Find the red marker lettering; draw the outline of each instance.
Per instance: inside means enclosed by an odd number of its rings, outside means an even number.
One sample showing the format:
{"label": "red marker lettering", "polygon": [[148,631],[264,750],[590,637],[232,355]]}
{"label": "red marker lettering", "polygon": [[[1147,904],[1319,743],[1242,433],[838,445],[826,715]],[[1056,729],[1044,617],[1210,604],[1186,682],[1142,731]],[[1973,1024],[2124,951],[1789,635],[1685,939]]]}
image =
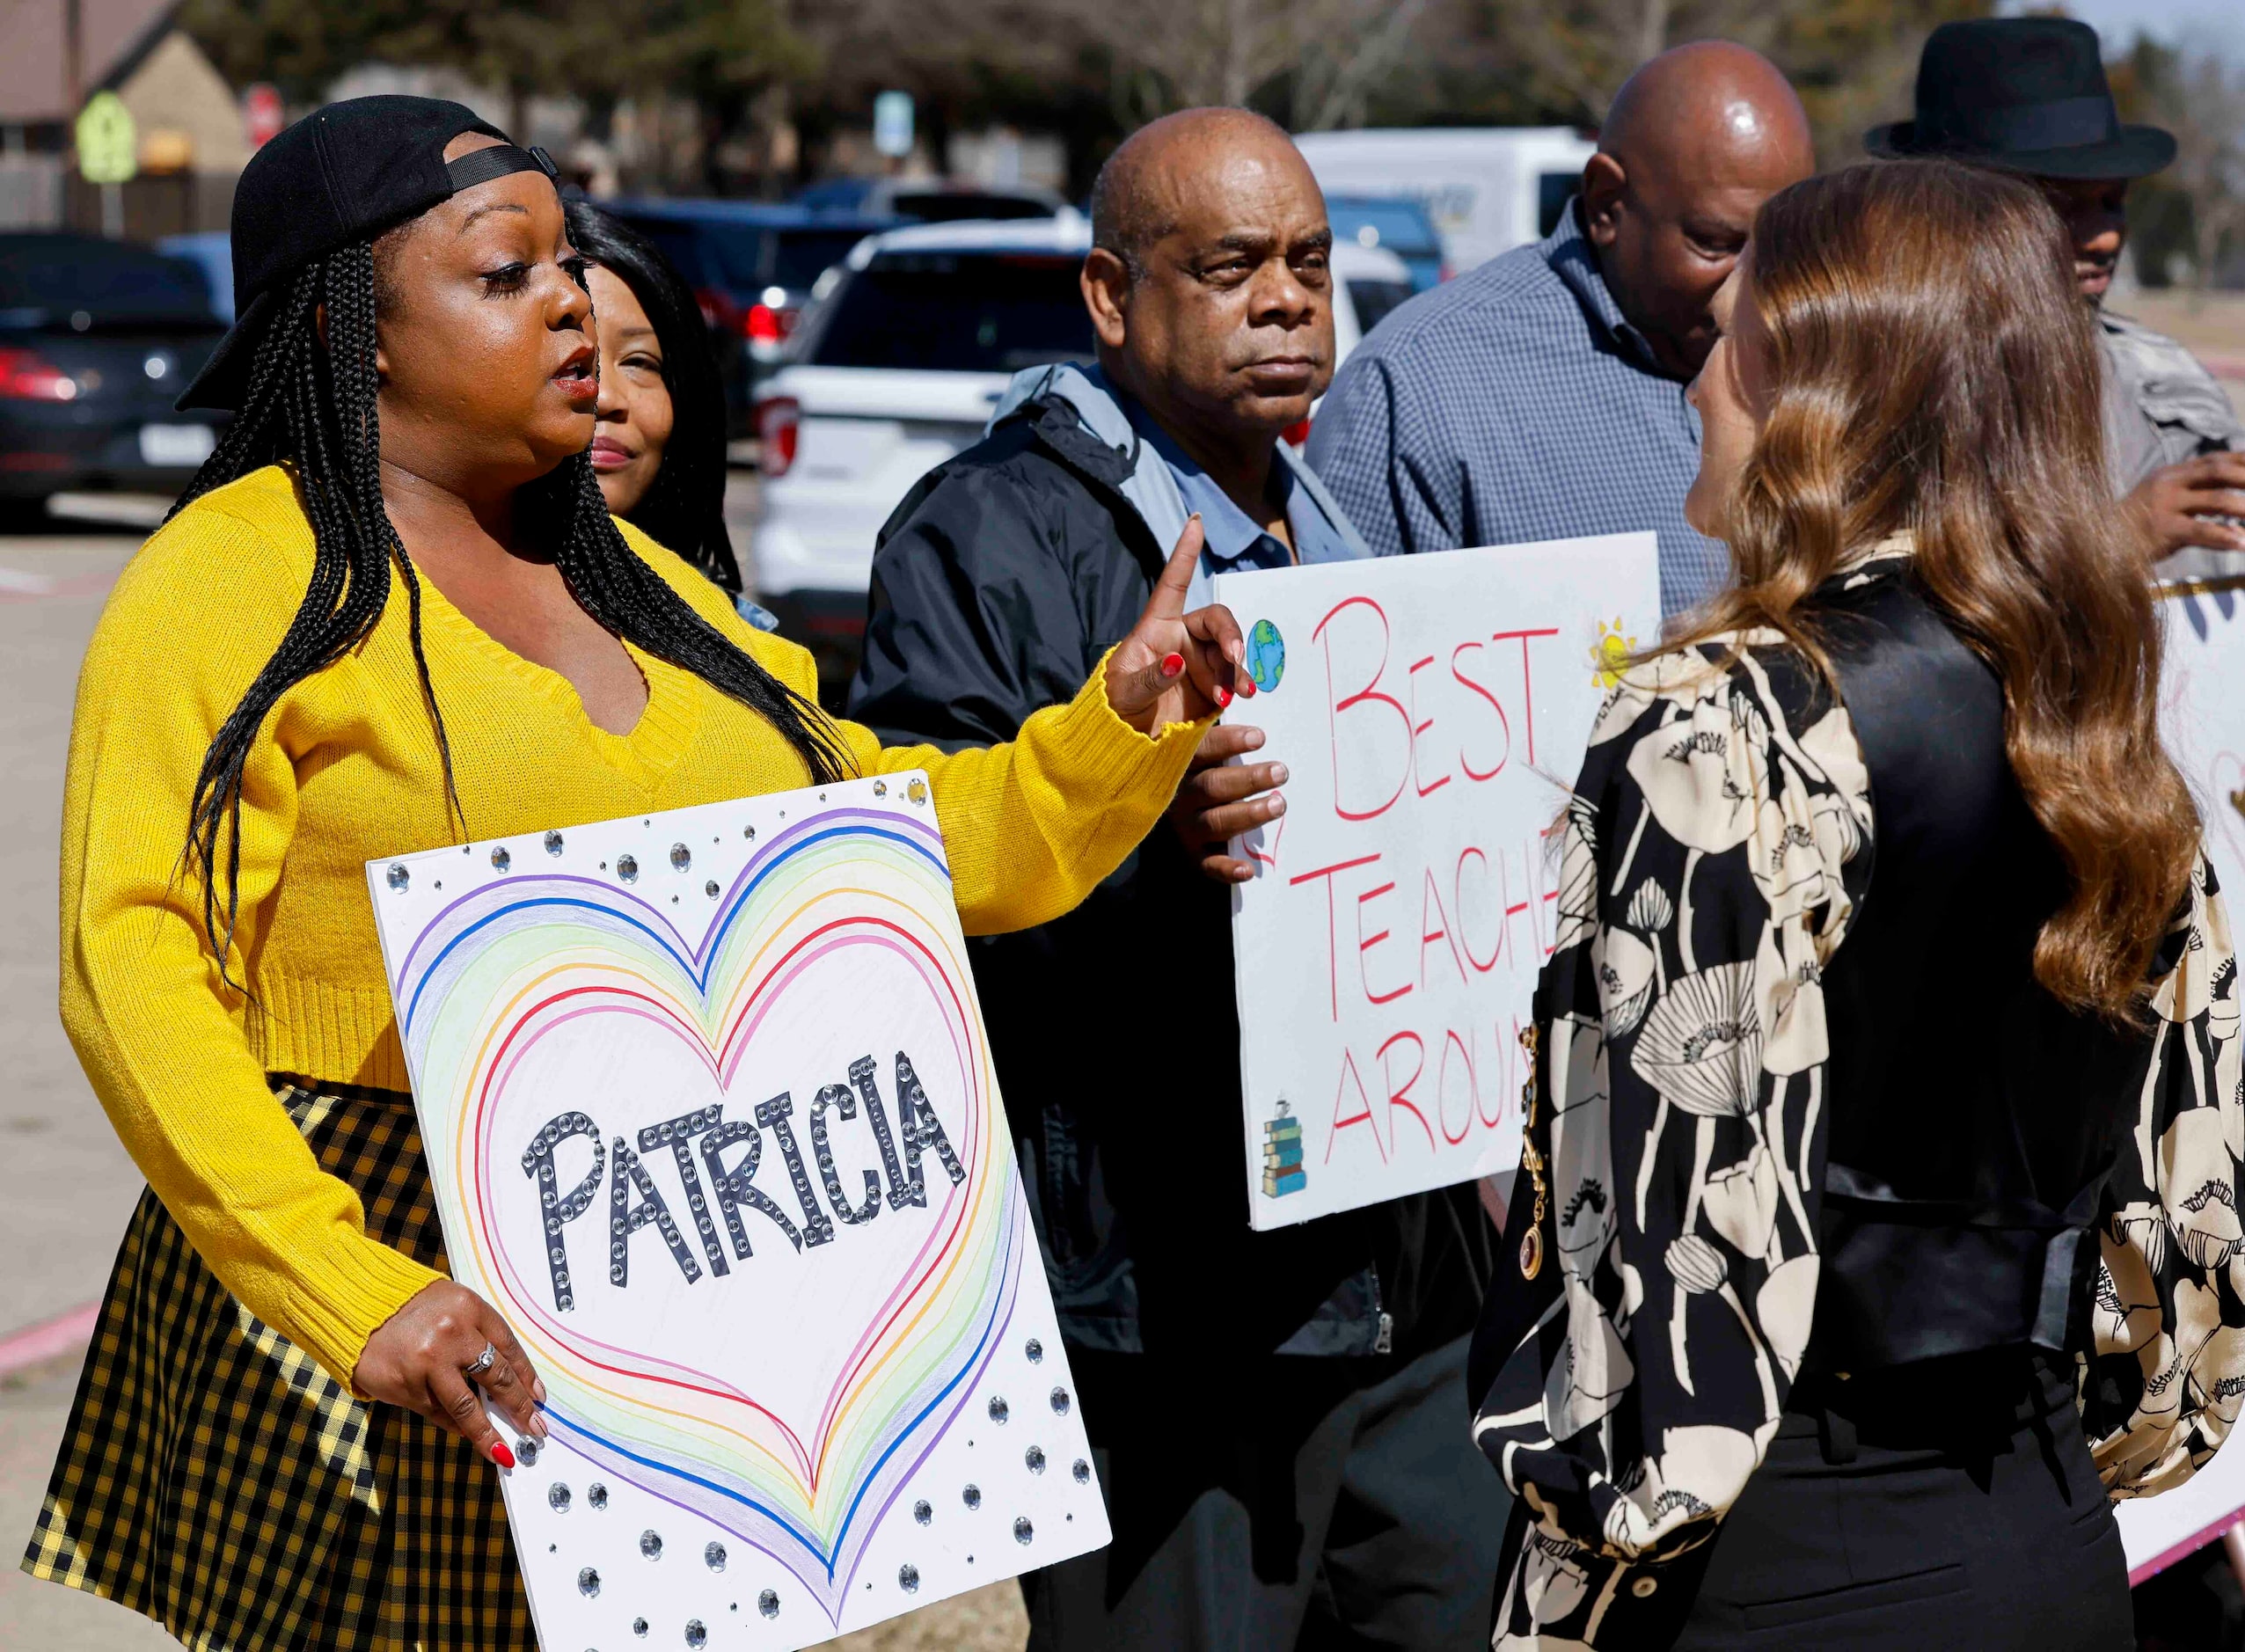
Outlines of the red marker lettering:
{"label": "red marker lettering", "polygon": [[[1393,1112],[1400,1107],[1410,1114],[1426,1134],[1430,1151],[1437,1151],[1434,1132],[1417,1104],[1409,1099],[1409,1089],[1423,1071],[1423,1042],[1416,1033],[1407,1030],[1394,1034],[1379,1047],[1376,1056],[1381,1062],[1387,1078],[1387,1107],[1390,1116],[1390,1133],[1394,1134]],[[1416,1055],[1410,1074],[1399,1087],[1393,1081],[1393,1071],[1387,1060],[1388,1050],[1408,1041]]]}
{"label": "red marker lettering", "polygon": [[[1478,1113],[1478,1087],[1472,1050],[1452,1028],[1446,1032],[1444,1052],[1438,1077],[1438,1113],[1444,1141],[1453,1145],[1462,1143],[1469,1134]],[[1463,1061],[1468,1090],[1466,1117],[1459,1131],[1454,1135],[1448,1129],[1448,1076],[1452,1049]]]}
{"label": "red marker lettering", "polygon": [[[1464,962],[1458,951],[1459,943],[1451,934],[1450,920],[1441,903],[1438,889],[1430,867],[1423,873],[1421,954],[1419,964],[1419,985],[1425,987],[1425,956],[1427,947],[1437,940],[1443,940],[1458,970],[1461,984],[1470,984]],[[1430,913],[1437,926],[1429,928]]]}
{"label": "red marker lettering", "polygon": [[[1467,909],[1463,886],[1468,859],[1478,862],[1481,877],[1485,880],[1488,874],[1488,863],[1487,855],[1477,847],[1470,845],[1461,852],[1453,872],[1453,903],[1459,907],[1461,920]],[[1486,961],[1475,954],[1461,927],[1457,939],[1460,951],[1477,973],[1486,973],[1494,969],[1503,952],[1503,930],[1501,925],[1497,944]]]}
{"label": "red marker lettering", "polygon": [[1558,635],[1557,627],[1495,632],[1491,639],[1492,642],[1517,639],[1520,640],[1522,651],[1522,675],[1528,762],[1535,763],[1532,673],[1529,654],[1529,643],[1532,639]]}
{"label": "red marker lettering", "polygon": [[[1352,1052],[1344,1051],[1344,1064],[1336,1094],[1325,1159],[1328,1165],[1342,1129],[1361,1125],[1370,1127],[1383,1165],[1387,1161],[1387,1151],[1380,1138],[1377,1122],[1367,1095],[1354,1067]],[[1361,1107],[1358,1112],[1343,1116],[1341,1111],[1343,1095],[1353,1080]]]}
{"label": "red marker lettering", "polygon": [[[1387,660],[1391,632],[1383,609],[1371,597],[1360,596],[1345,599],[1320,619],[1313,632],[1313,640],[1324,640],[1328,678],[1329,732],[1332,746],[1335,812],[1344,820],[1361,821],[1375,818],[1394,804],[1411,778],[1411,714],[1399,700],[1378,687]],[[1352,810],[1342,800],[1342,744],[1338,731],[1342,714],[1368,702],[1377,702],[1392,710],[1399,719],[1404,735],[1405,747],[1395,788],[1386,799],[1368,809]],[[1336,699],[1331,697],[1334,668],[1332,640],[1323,635],[1333,621],[1346,610],[1361,603],[1378,617],[1380,631],[1379,662],[1365,686]],[[1367,749],[1372,742],[1361,735],[1352,735],[1351,745]]]}
{"label": "red marker lettering", "polygon": [[1509,759],[1510,735],[1508,720],[1502,705],[1488,688],[1465,673],[1459,664],[1459,656],[1470,650],[1478,650],[1486,646],[1479,641],[1469,641],[1454,649],[1451,660],[1452,675],[1461,685],[1488,702],[1495,713],[1503,736],[1504,749],[1492,767],[1485,771],[1476,769],[1466,757],[1461,746],[1459,755],[1459,766],[1471,780],[1481,782],[1493,778],[1502,771]]}
{"label": "red marker lettering", "polygon": [[1393,891],[1396,886],[1392,881],[1359,895],[1357,898],[1358,905],[1357,921],[1360,980],[1368,1001],[1374,1005],[1382,1005],[1405,996],[1414,988],[1408,981],[1394,990],[1382,994],[1374,991],[1370,985],[1364,965],[1365,955],[1376,946],[1390,938],[1390,931],[1384,929],[1368,938],[1364,934],[1364,908],[1369,903]]}
{"label": "red marker lettering", "polygon": [[[1418,795],[1423,798],[1448,784],[1453,777],[1445,772],[1430,785],[1421,784],[1419,780],[1420,735],[1433,727],[1434,720],[1431,716],[1423,722],[1412,721],[1411,771],[1414,786]],[[1430,655],[1415,662],[1408,669],[1407,678],[1409,683],[1412,700],[1410,716],[1415,720],[1416,700],[1416,673],[1435,662],[1435,656]]]}
{"label": "red marker lettering", "polygon": [[[1332,882],[1327,882],[1328,913],[1328,961],[1329,990],[1333,1019],[1337,1022],[1337,948],[1335,943]],[[1341,872],[1362,866],[1375,864],[1381,859],[1379,853],[1372,853],[1292,876],[1289,881],[1290,888],[1316,879],[1330,879]]]}

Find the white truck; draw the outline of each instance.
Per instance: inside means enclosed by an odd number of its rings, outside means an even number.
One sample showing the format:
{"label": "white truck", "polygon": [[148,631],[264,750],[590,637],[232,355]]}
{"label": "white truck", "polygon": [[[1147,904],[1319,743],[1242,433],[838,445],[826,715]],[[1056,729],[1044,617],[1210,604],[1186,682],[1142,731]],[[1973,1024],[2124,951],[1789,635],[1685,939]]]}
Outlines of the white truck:
{"label": "white truck", "polygon": [[1596,145],[1571,128],[1363,129],[1300,134],[1295,142],[1327,194],[1403,196],[1422,203],[1443,238],[1449,269],[1460,274],[1498,254],[1544,237],[1555,223]]}

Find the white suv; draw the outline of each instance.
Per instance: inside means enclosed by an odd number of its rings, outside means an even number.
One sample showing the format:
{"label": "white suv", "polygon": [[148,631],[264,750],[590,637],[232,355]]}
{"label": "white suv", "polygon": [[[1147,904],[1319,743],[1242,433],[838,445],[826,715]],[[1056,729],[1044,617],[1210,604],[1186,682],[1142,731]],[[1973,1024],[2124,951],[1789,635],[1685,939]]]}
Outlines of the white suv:
{"label": "white suv", "polygon": [[1072,212],[1051,219],[920,225],[869,237],[820,279],[789,347],[787,363],[763,384],[755,412],[764,480],[761,515],[751,545],[757,596],[780,617],[784,631],[820,654],[823,676],[854,665],[877,533],[903,496],[929,471],[980,439],[992,407],[1017,369],[1050,362],[1092,359],[1093,334],[1079,288],[1079,270],[1091,242],[1087,223]]}
{"label": "white suv", "polygon": [[[1051,219],[918,225],[869,237],[821,277],[789,346],[786,366],[762,384],[755,414],[764,479],[760,518],[752,539],[754,588],[789,635],[819,656],[823,691],[831,704],[854,670],[876,537],[899,501],[925,473],[981,438],[991,411],[1018,369],[1058,361],[1091,361],[1094,341],[1078,281],[1091,232],[1082,216],[1067,210]],[[1336,355],[1344,355],[1369,325],[1409,291],[1408,270],[1391,252],[1336,246]]]}

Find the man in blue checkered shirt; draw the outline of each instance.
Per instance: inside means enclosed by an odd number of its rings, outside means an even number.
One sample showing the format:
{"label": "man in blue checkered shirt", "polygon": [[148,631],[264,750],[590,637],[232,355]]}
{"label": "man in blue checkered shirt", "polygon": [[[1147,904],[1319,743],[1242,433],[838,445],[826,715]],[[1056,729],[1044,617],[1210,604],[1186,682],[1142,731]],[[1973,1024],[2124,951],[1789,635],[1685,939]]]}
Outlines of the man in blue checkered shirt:
{"label": "man in blue checkered shirt", "polygon": [[1757,53],[1723,42],[1704,42],[1672,49],[1643,66],[1618,93],[1579,193],[1548,239],[1504,254],[1398,309],[1349,358],[1316,415],[1309,462],[1379,555],[1653,529],[1656,534],[1664,612],[1671,614],[1711,595],[1729,578],[1727,551],[1686,523],[1682,503],[1699,462],[1699,422],[1684,393],[1719,333],[1710,306],[1744,247],[1755,211],[1770,194],[1815,170],[1807,118],[1783,74]]}

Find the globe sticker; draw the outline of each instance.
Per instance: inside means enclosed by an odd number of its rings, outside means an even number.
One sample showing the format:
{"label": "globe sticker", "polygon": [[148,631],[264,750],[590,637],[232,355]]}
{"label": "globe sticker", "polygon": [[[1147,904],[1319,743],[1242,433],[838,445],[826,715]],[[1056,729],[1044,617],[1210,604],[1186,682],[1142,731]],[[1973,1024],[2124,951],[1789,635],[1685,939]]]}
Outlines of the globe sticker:
{"label": "globe sticker", "polygon": [[1271,621],[1266,618],[1257,620],[1251,629],[1247,642],[1247,662],[1248,672],[1259,692],[1268,693],[1276,689],[1283,676],[1285,665],[1285,646],[1282,636]]}

